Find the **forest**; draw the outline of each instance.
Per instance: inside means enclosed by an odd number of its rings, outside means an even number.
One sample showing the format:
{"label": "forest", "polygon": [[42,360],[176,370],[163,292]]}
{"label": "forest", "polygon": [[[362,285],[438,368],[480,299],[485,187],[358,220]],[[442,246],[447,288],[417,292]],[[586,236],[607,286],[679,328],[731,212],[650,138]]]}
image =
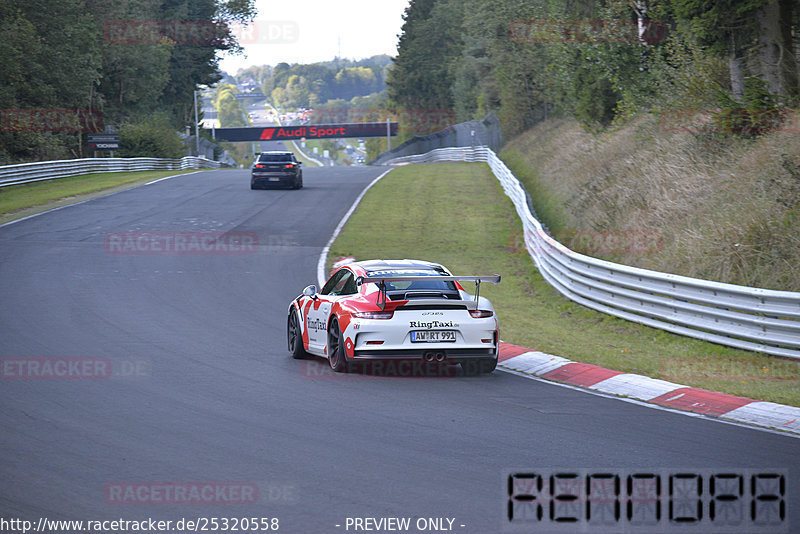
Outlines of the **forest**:
{"label": "forest", "polygon": [[[213,84],[220,79],[217,52],[239,50],[232,25],[250,20],[255,16],[254,0],[61,0],[56,4],[49,0],[0,0],[0,58],[0,163],[87,157],[83,134],[113,126],[119,131],[146,132],[170,136],[193,125],[193,91],[200,86]],[[176,147],[171,141],[153,146]]]}
{"label": "forest", "polygon": [[[798,72],[800,9],[794,0],[422,0],[411,0],[406,10],[396,57],[380,56],[359,60],[336,59],[319,64],[252,67],[237,74],[237,80],[253,79],[276,106],[327,109],[332,117],[343,110],[380,110],[371,115],[400,117],[402,138],[443,128],[441,117],[460,121],[497,114],[507,140],[550,117],[573,117],[589,131],[600,131],[624,122],[642,112],[662,114],[677,122],[698,117],[725,133],[753,137],[781,126],[800,99]],[[193,125],[192,91],[219,82],[218,53],[239,50],[232,25],[255,17],[254,0],[62,0],[54,10],[48,0],[0,0],[0,58],[0,164],[86,156],[83,134],[110,126],[127,131],[182,131]],[[426,113],[437,120],[420,120]]]}
{"label": "forest", "polygon": [[253,66],[239,71],[234,77],[238,84],[256,84],[275,106],[290,108],[319,108],[326,105],[341,108],[353,106],[360,107],[359,102],[365,98],[371,103],[384,101],[387,75],[393,61],[386,55],[377,55],[357,60],[338,58],[329,61],[306,64],[290,64],[282,62],[274,66]]}
{"label": "forest", "polygon": [[590,130],[598,131],[625,120],[639,112],[708,111],[718,127],[735,134],[756,135],[777,126],[786,116],[785,111],[798,104],[798,50],[800,46],[800,9],[795,0],[494,0],[412,0],[406,11],[398,51],[387,81],[389,103],[400,108],[452,110],[459,121],[482,117],[491,112],[499,116],[507,139],[550,117],[573,117]]}

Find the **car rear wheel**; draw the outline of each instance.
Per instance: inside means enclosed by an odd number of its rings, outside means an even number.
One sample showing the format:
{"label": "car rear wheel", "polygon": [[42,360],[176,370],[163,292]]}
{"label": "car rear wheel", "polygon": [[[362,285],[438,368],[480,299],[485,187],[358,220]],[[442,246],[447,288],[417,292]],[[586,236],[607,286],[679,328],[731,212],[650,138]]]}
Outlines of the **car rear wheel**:
{"label": "car rear wheel", "polygon": [[340,330],[337,319],[333,319],[329,328],[328,339],[328,359],[331,369],[335,372],[344,372],[346,367],[346,359],[344,342],[341,330]]}
{"label": "car rear wheel", "polygon": [[308,355],[304,348],[303,341],[298,318],[296,313],[293,309],[289,314],[287,324],[287,331],[288,349],[294,359],[302,359]]}

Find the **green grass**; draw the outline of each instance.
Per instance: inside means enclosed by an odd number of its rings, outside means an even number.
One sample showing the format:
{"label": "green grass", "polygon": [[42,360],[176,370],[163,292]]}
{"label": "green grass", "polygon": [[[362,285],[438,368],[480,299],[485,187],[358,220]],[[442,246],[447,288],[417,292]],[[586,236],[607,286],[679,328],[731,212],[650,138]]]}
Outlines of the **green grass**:
{"label": "green grass", "polygon": [[570,220],[569,216],[561,201],[554,195],[546,185],[542,183],[536,170],[525,164],[522,154],[516,150],[508,150],[502,153],[502,159],[512,172],[524,186],[532,198],[537,218],[547,222],[549,230],[553,233],[567,230],[571,226],[565,222]]}
{"label": "green grass", "polygon": [[440,262],[459,275],[499,273],[503,278],[499,286],[484,285],[480,291],[494,303],[500,321],[501,337],[505,341],[578,361],[756,399],[800,406],[800,363],[729,348],[669,333],[589,310],[562,297],[542,278],[525,249],[521,245],[522,226],[511,203],[485,163],[461,164],[412,165],[395,169],[369,191],[331,248],[329,264],[346,255],[360,260],[410,258]]}
{"label": "green grass", "polygon": [[289,141],[292,146],[288,149],[293,152],[297,160],[301,162],[308,167],[315,167],[322,166],[317,163],[303,156],[304,153],[312,154],[311,150],[302,149],[295,141]]}
{"label": "green grass", "polygon": [[125,189],[142,183],[169,176],[193,172],[193,169],[183,171],[144,171],[88,174],[5,187],[0,189],[0,223],[6,222],[57,207],[82,201],[97,196]]}

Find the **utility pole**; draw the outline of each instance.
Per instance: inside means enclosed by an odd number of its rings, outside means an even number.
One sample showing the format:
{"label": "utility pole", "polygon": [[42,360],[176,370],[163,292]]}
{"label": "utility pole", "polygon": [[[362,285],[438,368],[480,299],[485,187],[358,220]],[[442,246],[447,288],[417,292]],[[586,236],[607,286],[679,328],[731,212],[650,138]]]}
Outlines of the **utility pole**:
{"label": "utility pole", "polygon": [[200,155],[199,132],[199,118],[198,109],[197,94],[197,90],[193,90],[194,100],[195,122],[196,151],[196,155],[198,156]]}

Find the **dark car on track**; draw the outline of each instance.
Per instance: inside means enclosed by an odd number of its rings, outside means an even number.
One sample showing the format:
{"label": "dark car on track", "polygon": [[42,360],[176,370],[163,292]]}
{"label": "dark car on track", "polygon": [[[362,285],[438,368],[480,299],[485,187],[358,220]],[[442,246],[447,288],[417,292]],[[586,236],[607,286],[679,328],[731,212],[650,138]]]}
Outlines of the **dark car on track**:
{"label": "dark car on track", "polygon": [[300,189],[303,185],[303,178],[301,165],[292,152],[284,151],[271,151],[260,153],[253,164],[251,171],[251,189],[262,189],[273,186]]}

